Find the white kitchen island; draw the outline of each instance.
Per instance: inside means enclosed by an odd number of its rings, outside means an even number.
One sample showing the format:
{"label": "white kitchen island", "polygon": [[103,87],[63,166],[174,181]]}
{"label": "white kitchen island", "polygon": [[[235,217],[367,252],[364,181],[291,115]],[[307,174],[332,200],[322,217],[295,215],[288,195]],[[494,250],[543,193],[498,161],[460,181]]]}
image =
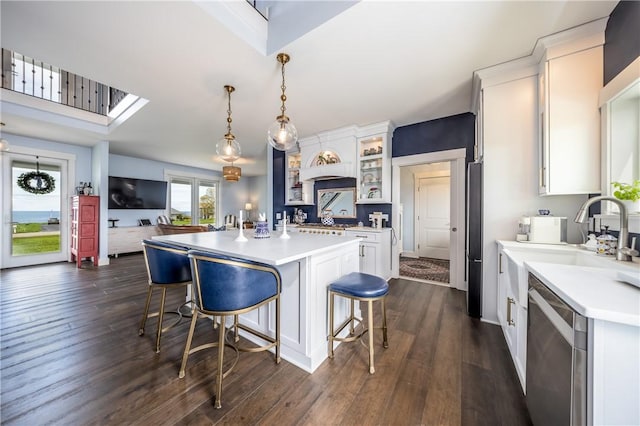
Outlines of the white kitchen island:
{"label": "white kitchen island", "polygon": [[[290,239],[280,239],[281,232],[272,233],[269,239],[252,239],[252,232],[245,230],[246,242],[235,241],[239,231],[209,232],[156,236],[154,239],[184,246],[190,248],[264,263],[276,266],[282,277],[281,302],[281,357],[311,374],[327,357],[327,337],[328,333],[327,308],[327,286],[342,275],[359,270],[359,238],[316,235],[290,234]],[[240,316],[240,322],[271,336],[275,336],[275,307],[273,303]],[[346,300],[341,300],[336,305],[336,322],[340,322],[347,317],[348,305]],[[244,334],[245,337],[259,344],[265,344],[252,335]]]}

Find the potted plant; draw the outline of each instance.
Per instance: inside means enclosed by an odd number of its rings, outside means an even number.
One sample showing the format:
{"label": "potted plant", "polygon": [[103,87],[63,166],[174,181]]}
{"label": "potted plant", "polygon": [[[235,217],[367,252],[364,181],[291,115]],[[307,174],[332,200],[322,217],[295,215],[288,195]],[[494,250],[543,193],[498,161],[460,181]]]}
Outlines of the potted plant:
{"label": "potted plant", "polygon": [[614,197],[622,201],[626,206],[629,213],[636,213],[640,211],[640,180],[635,180],[630,184],[619,182],[611,182],[614,189],[613,193]]}

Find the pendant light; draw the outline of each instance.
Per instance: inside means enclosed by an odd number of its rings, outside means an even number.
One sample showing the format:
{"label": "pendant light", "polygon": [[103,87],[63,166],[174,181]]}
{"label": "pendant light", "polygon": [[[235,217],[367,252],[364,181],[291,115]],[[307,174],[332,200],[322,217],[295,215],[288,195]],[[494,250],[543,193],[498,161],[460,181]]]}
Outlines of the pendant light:
{"label": "pendant light", "polygon": [[236,141],[235,137],[231,132],[231,124],[232,120],[231,115],[231,93],[236,89],[232,86],[226,84],[224,87],[228,95],[227,126],[227,132],[222,139],[220,139],[216,145],[216,152],[224,161],[233,162],[240,158],[241,152],[240,144]]}
{"label": "pendant light", "polygon": [[223,176],[226,181],[235,182],[239,181],[239,179],[241,175],[241,169],[238,167],[233,165],[233,163],[232,162],[231,166],[224,166],[222,170],[223,174]]}
{"label": "pendant light", "polygon": [[286,110],[285,105],[286,97],[285,92],[286,88],[285,83],[285,72],[284,68],[286,63],[290,61],[290,55],[283,53],[279,53],[277,56],[277,61],[282,65],[282,82],[281,89],[282,93],[280,97],[282,102],[281,107],[281,114],[277,117],[275,122],[268,128],[268,143],[274,148],[281,151],[287,151],[295,146],[298,140],[298,135],[295,126],[290,122],[289,118],[285,113]]}

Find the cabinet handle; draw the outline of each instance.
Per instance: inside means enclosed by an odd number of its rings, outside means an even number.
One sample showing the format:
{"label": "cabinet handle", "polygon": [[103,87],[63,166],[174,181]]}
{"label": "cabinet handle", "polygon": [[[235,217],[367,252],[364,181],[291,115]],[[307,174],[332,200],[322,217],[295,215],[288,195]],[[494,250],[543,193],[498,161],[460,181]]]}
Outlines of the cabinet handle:
{"label": "cabinet handle", "polygon": [[499,273],[501,274],[503,273],[502,266],[502,253],[500,253],[499,256]]}
{"label": "cabinet handle", "polygon": [[360,245],[360,257],[364,257],[364,246],[362,245]]}
{"label": "cabinet handle", "polygon": [[355,237],[362,238],[366,239],[367,238],[369,237],[365,235],[355,235]]}
{"label": "cabinet handle", "polygon": [[509,297],[507,299],[507,324],[513,326],[515,326],[515,322],[512,317],[512,304],[515,304],[515,300],[513,298]]}

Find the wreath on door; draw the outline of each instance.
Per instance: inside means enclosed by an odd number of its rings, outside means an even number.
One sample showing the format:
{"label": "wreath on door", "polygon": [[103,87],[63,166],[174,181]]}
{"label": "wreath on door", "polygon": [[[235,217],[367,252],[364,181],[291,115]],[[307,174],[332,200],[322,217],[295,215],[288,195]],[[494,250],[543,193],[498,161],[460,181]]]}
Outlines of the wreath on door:
{"label": "wreath on door", "polygon": [[25,191],[34,194],[47,194],[53,192],[55,189],[55,180],[52,176],[45,172],[41,172],[39,169],[39,162],[36,160],[36,171],[27,172],[23,173],[18,177],[17,182],[18,186]]}

